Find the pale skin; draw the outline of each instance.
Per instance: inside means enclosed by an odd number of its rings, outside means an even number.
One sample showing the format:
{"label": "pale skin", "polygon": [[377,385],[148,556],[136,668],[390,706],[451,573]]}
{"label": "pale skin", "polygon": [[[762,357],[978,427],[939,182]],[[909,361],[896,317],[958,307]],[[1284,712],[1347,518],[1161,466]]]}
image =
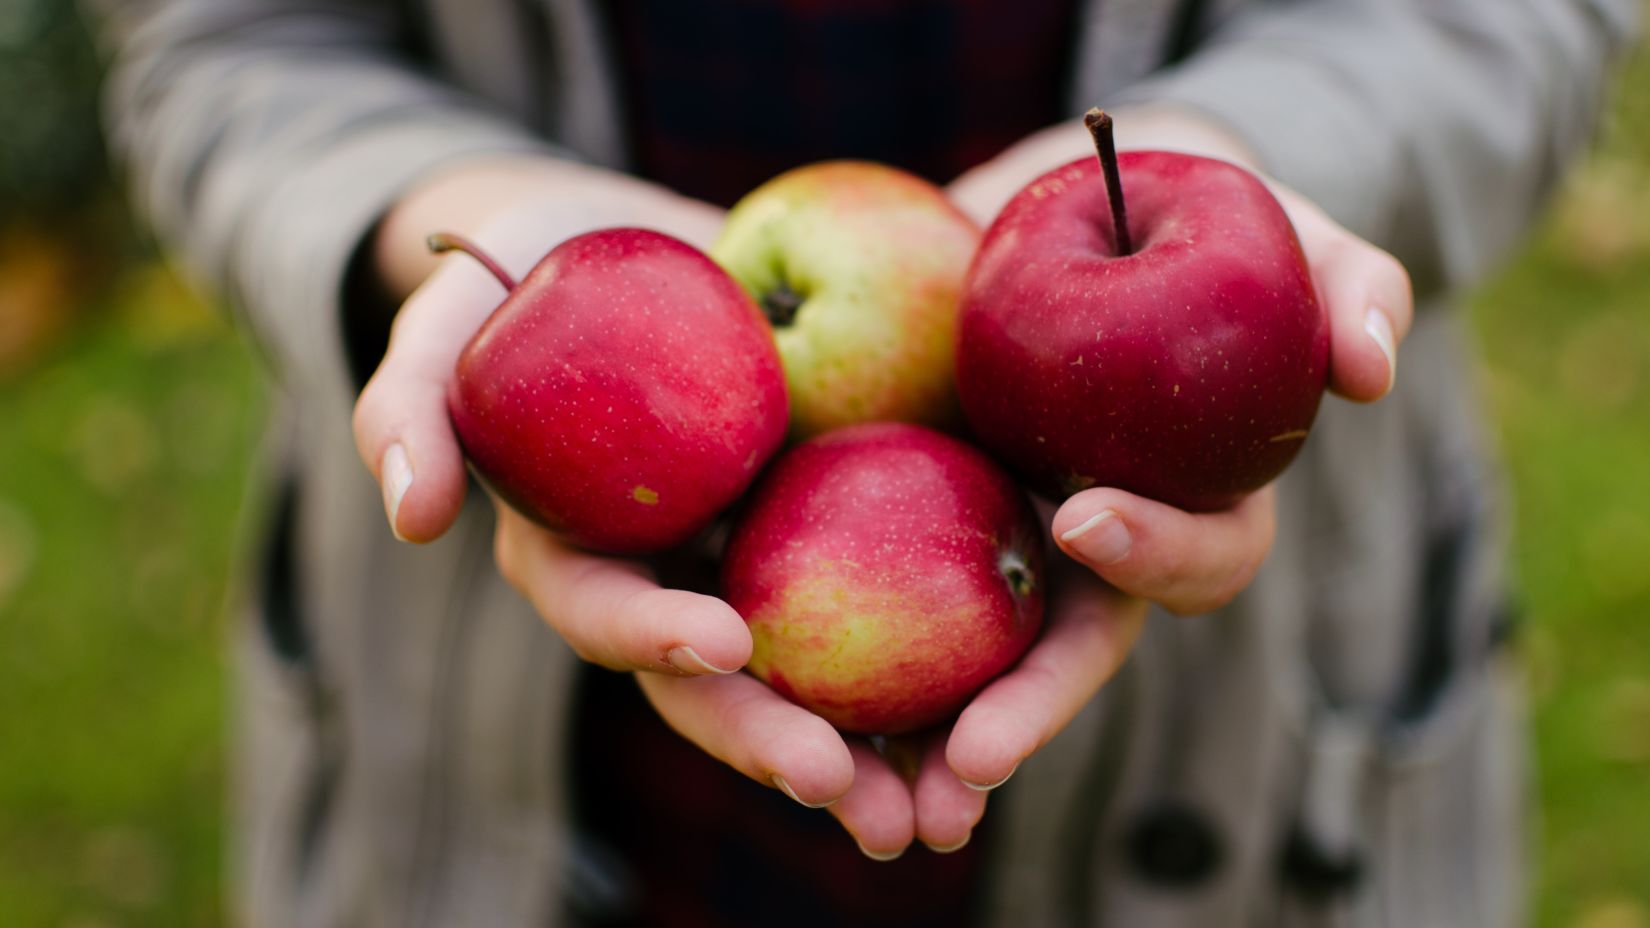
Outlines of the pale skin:
{"label": "pale skin", "polygon": [[[740,615],[715,597],[659,587],[646,565],[579,552],[501,504],[494,547],[499,569],[581,658],[614,670],[631,671],[662,719],[709,754],[806,805],[828,808],[869,857],[891,859],[917,840],[940,852],[963,847],[983,814],[990,791],[1062,729],[1117,670],[1138,637],[1149,601],[1186,616],[1217,610],[1249,584],[1270,548],[1275,530],[1274,490],[1269,486],[1226,513],[1192,514],[1114,489],[1093,488],[1045,510],[1054,542],[1066,555],[1052,580],[1047,630],[1019,664],[976,696],[949,730],[878,752],[864,739],[842,737],[828,724],[738,671],[751,656],[751,637]],[[362,458],[384,489],[386,511],[396,535],[415,544],[436,539],[455,521],[465,494],[465,467],[445,410],[446,385],[461,347],[504,295],[496,281],[467,257],[435,259],[424,248],[424,236],[437,229],[469,234],[519,278],[555,243],[586,230],[613,225],[646,225],[707,248],[720,225],[721,210],[624,175],[550,160],[519,157],[464,165],[415,187],[386,216],[373,247],[377,270],[393,293],[406,295],[383,362],[359,398],[353,426]],[[1354,402],[1376,402],[1394,383],[1396,350],[1413,320],[1409,278],[1393,257],[1347,232],[1301,196],[1273,183],[1297,230],[1331,321],[1331,389]],[[1020,187],[1049,168],[1092,153],[1087,132],[1076,121],[1039,132],[954,181],[947,192],[983,225]],[[1259,170],[1246,146],[1214,121],[1180,109],[1147,107],[1115,112],[1119,148],[1169,148],[1216,156]]]}

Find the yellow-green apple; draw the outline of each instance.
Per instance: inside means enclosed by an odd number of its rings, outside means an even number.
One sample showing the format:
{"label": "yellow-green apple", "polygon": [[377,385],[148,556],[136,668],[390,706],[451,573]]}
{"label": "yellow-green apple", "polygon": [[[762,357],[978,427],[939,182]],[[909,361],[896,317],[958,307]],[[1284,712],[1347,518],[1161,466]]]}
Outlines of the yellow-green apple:
{"label": "yellow-green apple", "polygon": [[1088,119],[1102,158],[1076,161],[1039,177],[1011,200],[989,228],[972,268],[961,314],[957,378],[962,407],[977,437],[1040,490],[1058,498],[1095,485],[1118,487],[1190,510],[1223,509],[1277,477],[1301,448],[1315,417],[1328,372],[1328,325],[1297,237],[1282,207],[1257,177],[1228,162],[1163,151],[1132,151],[1118,157],[1111,147],[1109,120],[1094,110]]}
{"label": "yellow-green apple", "polygon": [[954,377],[956,311],[964,277],[979,240],[979,228],[930,183],[905,172],[875,163],[838,161],[796,168],[758,187],[733,207],[711,254],[755,297],[774,328],[790,396],[792,434],[801,439],[852,423],[887,420],[946,427],[957,423]]}
{"label": "yellow-green apple", "polygon": [[734,528],[722,567],[726,600],[748,621],[755,647],[747,668],[783,695],[846,731],[895,735],[939,723],[1022,656],[1041,625],[1044,601],[1043,533],[1023,492],[981,452],[937,432],[906,424],[876,423],[840,429],[784,452],[758,485]]}
{"label": "yellow-green apple", "polygon": [[782,370],[770,331],[750,297],[704,253],[672,237],[641,229],[618,228],[587,233],[564,242],[548,253],[519,284],[486,255],[458,236],[431,236],[433,250],[465,249],[490,269],[509,293],[460,354],[448,398],[450,420],[474,469],[495,492],[518,510],[590,550],[631,554],[659,551],[687,541],[744,491],[784,439],[787,417]]}

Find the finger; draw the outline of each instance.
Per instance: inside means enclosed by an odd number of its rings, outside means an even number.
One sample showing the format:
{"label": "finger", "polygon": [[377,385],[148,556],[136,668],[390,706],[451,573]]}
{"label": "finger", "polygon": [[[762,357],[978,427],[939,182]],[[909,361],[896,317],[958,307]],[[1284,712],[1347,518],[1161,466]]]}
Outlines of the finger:
{"label": "finger", "polygon": [[1250,583],[1270,549],[1276,531],[1274,491],[1270,486],[1251,494],[1227,511],[1194,514],[1113,488],[1094,488],[1074,495],[1063,504],[1055,515],[1052,532],[1060,549],[1122,591],[1157,603],[1180,615],[1202,614],[1223,606]]}
{"label": "finger", "polygon": [[853,784],[843,796],[830,806],[830,812],[854,838],[865,855],[877,861],[890,861],[902,855],[913,839],[915,832],[911,790],[905,781],[868,743],[856,738],[847,742],[854,764]]}
{"label": "finger", "polygon": [[1095,156],[1092,138],[1079,120],[1071,120],[1045,129],[1023,139],[995,157],[962,173],[947,186],[947,194],[956,206],[983,228],[989,226],[1006,203],[1021,190],[1043,174],[1078,158]]}
{"label": "finger", "polygon": [[401,539],[423,543],[439,537],[455,521],[465,496],[466,482],[462,453],[447,416],[447,390],[462,348],[505,294],[498,283],[464,256],[445,258],[441,266],[406,302],[396,316],[385,357],[356,402],[353,423],[358,452],[381,487],[390,528]]}
{"label": "finger", "polygon": [[762,784],[777,788],[804,805],[817,808],[843,800],[856,781],[856,759],[841,736],[826,721],[783,699],[758,680],[743,674],[721,677],[684,678],[641,673],[636,677],[650,702],[669,726],[712,756]]}
{"label": "finger", "polygon": [[1397,350],[1413,321],[1413,297],[1408,273],[1393,256],[1345,230],[1316,207],[1287,190],[1281,195],[1299,235],[1330,323],[1330,388],[1346,398],[1362,402],[1375,401],[1389,392],[1396,380]]}
{"label": "finger", "polygon": [[966,845],[985,810],[988,792],[967,787],[946,763],[945,737],[931,739],[924,754],[913,792],[916,837],[937,853],[951,853]]}
{"label": "finger", "polygon": [[501,504],[494,553],[501,572],[583,659],[615,670],[643,670],[689,674],[730,674],[749,660],[753,643],[746,623],[732,607],[713,596],[659,587],[647,570],[633,562],[588,554],[564,544],[552,534]]}
{"label": "finger", "polygon": [[964,709],[952,730],[945,749],[946,762],[960,780],[977,790],[992,790],[1007,780],[1022,762],[1064,728],[1120,665],[1139,635],[1145,616],[1145,602],[1118,594],[1087,572],[1074,568],[1062,576],[1063,591],[1046,632],[1013,670],[991,683]]}

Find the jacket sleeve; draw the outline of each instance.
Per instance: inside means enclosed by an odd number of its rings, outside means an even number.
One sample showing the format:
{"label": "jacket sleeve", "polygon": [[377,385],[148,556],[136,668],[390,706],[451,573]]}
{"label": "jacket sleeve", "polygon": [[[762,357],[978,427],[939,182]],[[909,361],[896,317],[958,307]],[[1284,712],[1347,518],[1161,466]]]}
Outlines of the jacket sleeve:
{"label": "jacket sleeve", "polygon": [[1614,60],[1626,46],[1636,25],[1637,0],[1299,0],[1252,4],[1219,25],[1189,59],[1125,91],[1118,102],[1165,102],[1192,107],[1225,123],[1247,141],[1271,174],[1321,205],[1351,230],[1391,251],[1410,268],[1419,293],[1475,281],[1524,231],[1564,168],[1588,142]]}
{"label": "jacket sleeve", "polygon": [[113,146],[130,167],[134,202],[190,269],[222,290],[245,314],[250,327],[287,381],[342,370],[341,289],[350,258],[372,226],[398,195],[422,176],[461,159],[546,149],[545,144],[482,104],[419,72],[401,50],[397,3],[360,0],[103,0],[89,4],[111,60],[105,95],[106,121]]}

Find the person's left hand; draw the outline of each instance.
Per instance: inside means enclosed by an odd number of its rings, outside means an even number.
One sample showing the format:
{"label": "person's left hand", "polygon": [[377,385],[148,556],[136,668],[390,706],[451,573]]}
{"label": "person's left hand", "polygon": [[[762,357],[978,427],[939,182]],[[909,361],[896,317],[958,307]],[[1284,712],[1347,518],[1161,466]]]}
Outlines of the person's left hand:
{"label": "person's left hand", "polygon": [[[1189,109],[1149,106],[1113,112],[1118,149],[1164,148],[1219,158],[1255,171],[1270,186],[1294,226],[1330,324],[1330,391],[1357,402],[1374,402],[1389,392],[1395,380],[1397,347],[1412,324],[1413,300],[1408,275],[1393,256],[1347,231],[1307,199],[1263,174],[1248,147],[1220,125]],[[1053,535],[1061,550],[1122,591],[1156,602],[1177,614],[1199,614],[1217,610],[1248,586],[1270,549],[1275,529],[1274,493],[1269,486],[1225,512],[1193,514],[1114,488],[1096,487],[1066,499],[1053,521]],[[953,181],[947,193],[983,225],[1020,189],[1042,173],[1076,159],[1095,156],[1088,132],[1076,121],[1041,131]]]}

